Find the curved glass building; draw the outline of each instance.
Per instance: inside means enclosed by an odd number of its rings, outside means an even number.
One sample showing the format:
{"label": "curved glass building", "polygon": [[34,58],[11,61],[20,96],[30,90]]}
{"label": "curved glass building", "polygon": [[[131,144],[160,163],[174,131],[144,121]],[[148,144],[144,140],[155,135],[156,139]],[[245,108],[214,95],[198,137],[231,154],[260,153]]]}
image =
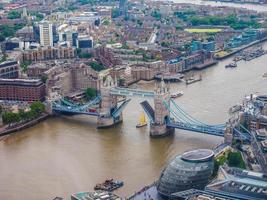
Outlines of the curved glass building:
{"label": "curved glass building", "polygon": [[212,150],[204,149],[199,149],[197,150],[189,151],[175,157],[165,168],[162,172],[157,185],[157,189],[160,194],[166,197],[170,197],[171,194],[177,192],[193,188],[200,189],[204,189],[208,182],[213,172],[214,162],[213,163],[214,153]]}

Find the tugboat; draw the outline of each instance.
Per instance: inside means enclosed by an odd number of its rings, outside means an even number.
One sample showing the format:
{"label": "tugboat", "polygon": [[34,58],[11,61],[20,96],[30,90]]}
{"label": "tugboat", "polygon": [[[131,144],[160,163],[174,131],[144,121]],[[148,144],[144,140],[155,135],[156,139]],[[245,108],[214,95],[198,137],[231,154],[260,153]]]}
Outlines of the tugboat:
{"label": "tugboat", "polygon": [[171,94],[171,98],[177,98],[182,96],[183,94],[183,92],[181,90],[180,92]]}
{"label": "tugboat", "polygon": [[224,67],[227,68],[233,68],[237,67],[237,66],[236,62],[235,62],[228,64]]}
{"label": "tugboat", "polygon": [[142,113],[139,118],[139,122],[136,126],[136,128],[140,128],[148,125],[147,124],[146,118],[144,113],[142,111]]}
{"label": "tugboat", "polygon": [[121,181],[116,181],[112,179],[106,179],[104,183],[96,184],[96,187],[95,185],[94,190],[101,190],[110,192],[119,188],[123,186],[123,182]]}

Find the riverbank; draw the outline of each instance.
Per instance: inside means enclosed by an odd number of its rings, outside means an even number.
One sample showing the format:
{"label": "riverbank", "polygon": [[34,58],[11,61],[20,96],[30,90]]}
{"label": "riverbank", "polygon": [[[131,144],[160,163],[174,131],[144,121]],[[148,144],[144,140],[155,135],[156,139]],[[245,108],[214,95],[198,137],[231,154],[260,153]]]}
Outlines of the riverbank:
{"label": "riverbank", "polygon": [[36,124],[46,119],[51,115],[45,113],[43,114],[37,118],[28,122],[19,125],[14,127],[9,127],[1,129],[0,130],[0,136],[1,138],[12,133],[23,130],[24,129],[28,128],[35,125]]}
{"label": "riverbank", "polygon": [[214,2],[219,3],[217,2],[224,3],[230,3],[243,5],[246,4],[250,5],[248,4],[254,5],[258,5],[267,6],[267,4],[262,2],[263,3],[257,2],[245,2],[237,1],[239,2],[233,1],[231,1],[227,0],[229,1],[225,0],[203,0],[205,1]]}
{"label": "riverbank", "polygon": [[265,38],[264,38],[260,40],[255,41],[247,45],[234,49],[233,51],[221,56],[216,57],[216,56],[214,57],[218,60],[222,60],[234,55],[235,54],[240,52],[248,48],[253,46],[264,42],[267,41],[267,37]]}

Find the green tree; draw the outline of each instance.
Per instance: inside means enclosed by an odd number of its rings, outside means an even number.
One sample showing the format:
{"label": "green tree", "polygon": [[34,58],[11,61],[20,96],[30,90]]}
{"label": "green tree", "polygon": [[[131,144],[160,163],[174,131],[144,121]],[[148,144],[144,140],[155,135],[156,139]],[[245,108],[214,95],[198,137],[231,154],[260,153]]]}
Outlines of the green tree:
{"label": "green tree", "polygon": [[155,18],[157,20],[161,20],[162,17],[159,11],[155,10],[151,13],[151,16]]}
{"label": "green tree", "polygon": [[16,19],[21,17],[21,12],[19,12],[15,10],[11,10],[11,12],[10,10],[7,16],[8,19]]}
{"label": "green tree", "polygon": [[8,124],[8,125],[19,122],[20,120],[19,114],[18,113],[6,112],[4,114],[3,112],[2,119],[4,124]]}
{"label": "green tree", "polygon": [[105,68],[102,64],[95,61],[90,62],[89,64],[92,68],[93,69],[96,71],[100,71],[105,69]]}
{"label": "green tree", "polygon": [[228,155],[228,163],[230,167],[234,167],[245,168],[245,164],[243,160],[242,156],[240,152],[230,152]]}
{"label": "green tree", "polygon": [[32,112],[33,116],[37,117],[39,115],[45,111],[45,106],[42,102],[38,101],[34,102],[30,105],[30,109],[31,111],[29,112]]}
{"label": "green tree", "polygon": [[21,67],[23,72],[26,72],[28,67],[31,63],[30,61],[25,61],[21,63],[20,66]]}
{"label": "green tree", "polygon": [[48,79],[47,75],[42,75],[41,78],[42,82],[45,83],[46,83],[47,79]]}
{"label": "green tree", "polygon": [[96,89],[92,88],[87,88],[85,91],[85,95],[88,101],[89,100],[90,100],[94,98],[94,96],[95,98],[97,93]]}
{"label": "green tree", "polygon": [[26,113],[23,109],[19,109],[19,113],[18,113],[21,120],[23,121],[27,121],[28,120],[27,115],[27,111]]}

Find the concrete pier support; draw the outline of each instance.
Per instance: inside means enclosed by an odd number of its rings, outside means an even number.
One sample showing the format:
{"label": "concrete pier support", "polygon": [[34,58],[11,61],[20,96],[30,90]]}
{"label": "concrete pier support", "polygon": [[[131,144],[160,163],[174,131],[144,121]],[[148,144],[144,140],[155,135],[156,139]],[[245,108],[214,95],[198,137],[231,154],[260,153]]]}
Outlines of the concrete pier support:
{"label": "concrete pier support", "polygon": [[166,125],[162,124],[163,125],[155,124],[150,124],[150,136],[155,138],[159,137],[163,137],[168,136],[172,134],[174,134],[175,130],[174,128],[168,128]]}
{"label": "concrete pier support", "polygon": [[168,85],[165,84],[163,80],[162,80],[160,84],[158,84],[155,91],[154,104],[154,112],[155,110],[154,117],[154,122],[150,124],[150,136],[153,137],[162,137],[167,136],[174,133],[176,129],[167,127],[167,123],[170,119],[170,113],[166,106],[170,106],[170,94]]}
{"label": "concrete pier support", "polygon": [[123,119],[122,112],[118,118],[111,117],[113,116],[108,117],[107,115],[107,117],[103,116],[99,116],[97,120],[97,128],[101,129],[102,128],[107,128],[112,127],[117,124],[121,123],[123,120]]}

